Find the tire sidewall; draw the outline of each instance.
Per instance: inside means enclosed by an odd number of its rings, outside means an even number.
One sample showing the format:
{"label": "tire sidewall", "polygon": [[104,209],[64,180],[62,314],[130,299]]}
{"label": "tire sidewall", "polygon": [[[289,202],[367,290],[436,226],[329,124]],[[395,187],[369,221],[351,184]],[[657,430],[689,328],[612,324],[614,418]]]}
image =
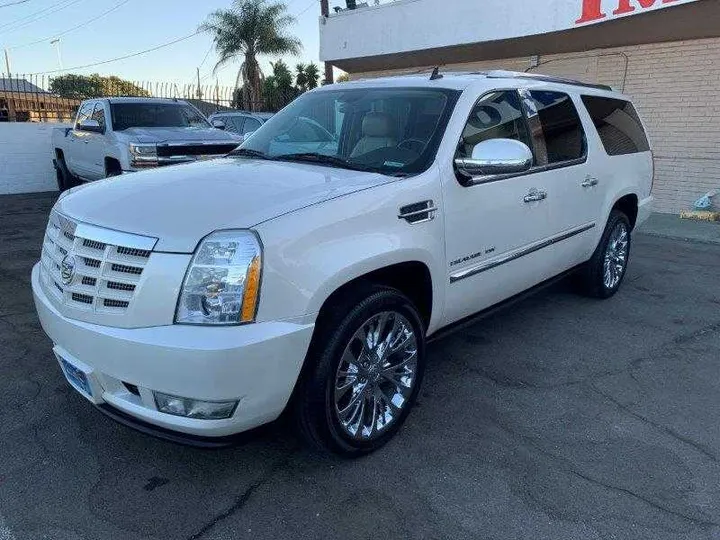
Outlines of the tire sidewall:
{"label": "tire sidewall", "polygon": [[[424,327],[416,309],[410,301],[398,291],[380,287],[350,310],[342,320],[331,332],[314,371],[311,401],[311,412],[319,422],[320,436],[330,449],[345,455],[361,455],[378,449],[390,440],[402,426],[414,404],[421,387],[425,368],[426,357]],[[418,350],[415,383],[406,405],[394,422],[380,437],[369,441],[360,441],[349,436],[342,428],[336,414],[334,399],[335,376],[343,354],[348,343],[359,327],[375,315],[384,311],[394,311],[403,315],[411,324],[416,337]]]}
{"label": "tire sidewall", "polygon": [[[630,259],[632,244],[631,226],[629,220],[625,214],[615,209],[611,214],[599,245],[595,263],[598,267],[594,270],[598,280],[598,287],[601,297],[608,298],[616,293],[622,285],[626,274]],[[617,284],[611,288],[606,287],[604,281],[604,260],[611,238],[613,232],[619,223],[623,223],[626,228],[628,237],[627,238],[628,245],[627,250],[627,254],[622,274]]]}

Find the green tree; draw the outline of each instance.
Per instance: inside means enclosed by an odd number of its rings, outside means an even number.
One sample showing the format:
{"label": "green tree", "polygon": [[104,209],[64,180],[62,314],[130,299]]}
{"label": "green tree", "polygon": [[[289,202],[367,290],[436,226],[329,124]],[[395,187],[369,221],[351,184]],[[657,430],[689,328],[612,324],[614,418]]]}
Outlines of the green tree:
{"label": "green tree", "polygon": [[234,0],[230,8],[213,11],[199,29],[213,34],[214,44],[219,57],[215,70],[225,63],[238,58],[243,58],[236,81],[237,88],[242,80],[242,98],[244,109],[255,110],[261,108],[261,98],[263,86],[263,77],[258,62],[258,56],[287,54],[296,55],[300,52],[302,45],[299,39],[289,34],[286,30],[297,21],[288,13],[286,4],[282,2],[273,2],[266,0]]}
{"label": "green tree", "polygon": [[282,59],[270,64],[273,70],[273,74],[267,77],[263,82],[262,98],[268,111],[275,112],[281,109],[291,102],[298,95],[298,91],[293,85],[293,77],[291,72],[286,63]]}
{"label": "green tree", "polygon": [[306,70],[306,66],[299,62],[296,66],[296,85],[299,91],[303,92],[307,91],[308,87],[308,81],[305,70]]}
{"label": "green tree", "polygon": [[99,97],[120,96],[147,97],[150,93],[138,85],[115,76],[101,76],[97,74],[87,75],[67,74],[51,79],[49,91],[62,97],[78,99]]}
{"label": "green tree", "polygon": [[321,76],[320,74],[319,67],[314,63],[312,62],[305,67],[305,76],[307,80],[307,89],[311,90],[318,87],[319,81]]}

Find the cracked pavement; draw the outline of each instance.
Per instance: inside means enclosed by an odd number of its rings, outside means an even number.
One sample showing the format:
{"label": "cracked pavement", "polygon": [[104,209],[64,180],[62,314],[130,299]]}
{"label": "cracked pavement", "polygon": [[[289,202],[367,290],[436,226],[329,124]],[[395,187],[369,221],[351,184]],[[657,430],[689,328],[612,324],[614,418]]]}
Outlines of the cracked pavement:
{"label": "cracked pavement", "polygon": [[429,346],[429,365],[418,405],[395,440],[375,455],[351,462],[306,451],[281,423],[252,434],[242,446],[216,451],[198,450],[156,440],[119,425],[98,413],[65,382],[35,315],[29,285],[30,270],[37,258],[52,196],[0,196],[0,381],[5,385],[0,395],[0,540],[171,539],[183,540],[336,538],[639,539],[707,539],[720,537],[720,247],[636,235],[627,281],[616,298],[602,302],[576,296],[566,281]]}

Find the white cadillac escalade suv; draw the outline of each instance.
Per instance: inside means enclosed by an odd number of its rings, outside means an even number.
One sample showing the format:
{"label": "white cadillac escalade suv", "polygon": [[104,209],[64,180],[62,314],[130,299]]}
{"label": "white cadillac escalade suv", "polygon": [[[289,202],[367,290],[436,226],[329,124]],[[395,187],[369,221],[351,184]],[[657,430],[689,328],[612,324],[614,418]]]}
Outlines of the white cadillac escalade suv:
{"label": "white cadillac escalade suv", "polygon": [[235,434],[274,420],[287,410],[309,441],[340,454],[358,455],[377,449],[398,431],[416,399],[427,363],[425,341],[440,330],[573,270],[588,295],[604,299],[616,293],[625,275],[633,229],[650,214],[653,159],[642,124],[630,100],[609,88],[508,72],[437,74],[344,83],[308,92],[275,116],[225,159],[142,172],[133,177],[102,180],[64,193],[51,212],[40,260],[31,273],[37,312],[66,378],[81,394],[109,416],[148,433],[200,445],[226,445]]}

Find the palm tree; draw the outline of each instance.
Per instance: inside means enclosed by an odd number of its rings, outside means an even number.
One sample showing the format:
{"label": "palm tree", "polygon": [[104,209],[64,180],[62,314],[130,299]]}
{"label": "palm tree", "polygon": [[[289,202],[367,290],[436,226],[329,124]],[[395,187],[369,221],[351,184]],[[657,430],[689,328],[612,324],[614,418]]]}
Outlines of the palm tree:
{"label": "palm tree", "polygon": [[320,78],[320,73],[317,64],[312,62],[305,67],[305,77],[307,81],[307,89],[310,90],[315,88],[318,86],[318,82]]}
{"label": "palm tree", "polygon": [[233,0],[231,8],[217,10],[210,14],[205,22],[200,26],[200,30],[214,34],[214,43],[219,59],[215,67],[215,73],[221,65],[239,57],[243,58],[236,81],[236,88],[242,79],[242,98],[245,108],[256,111],[260,106],[261,96],[262,74],[256,57],[262,55],[299,54],[302,45],[299,39],[287,33],[287,28],[296,22],[295,18],[286,12],[287,7],[285,3],[265,0]]}
{"label": "palm tree", "polygon": [[306,66],[299,62],[296,66],[296,85],[301,92],[307,91],[308,87],[308,81],[305,70],[306,70]]}

